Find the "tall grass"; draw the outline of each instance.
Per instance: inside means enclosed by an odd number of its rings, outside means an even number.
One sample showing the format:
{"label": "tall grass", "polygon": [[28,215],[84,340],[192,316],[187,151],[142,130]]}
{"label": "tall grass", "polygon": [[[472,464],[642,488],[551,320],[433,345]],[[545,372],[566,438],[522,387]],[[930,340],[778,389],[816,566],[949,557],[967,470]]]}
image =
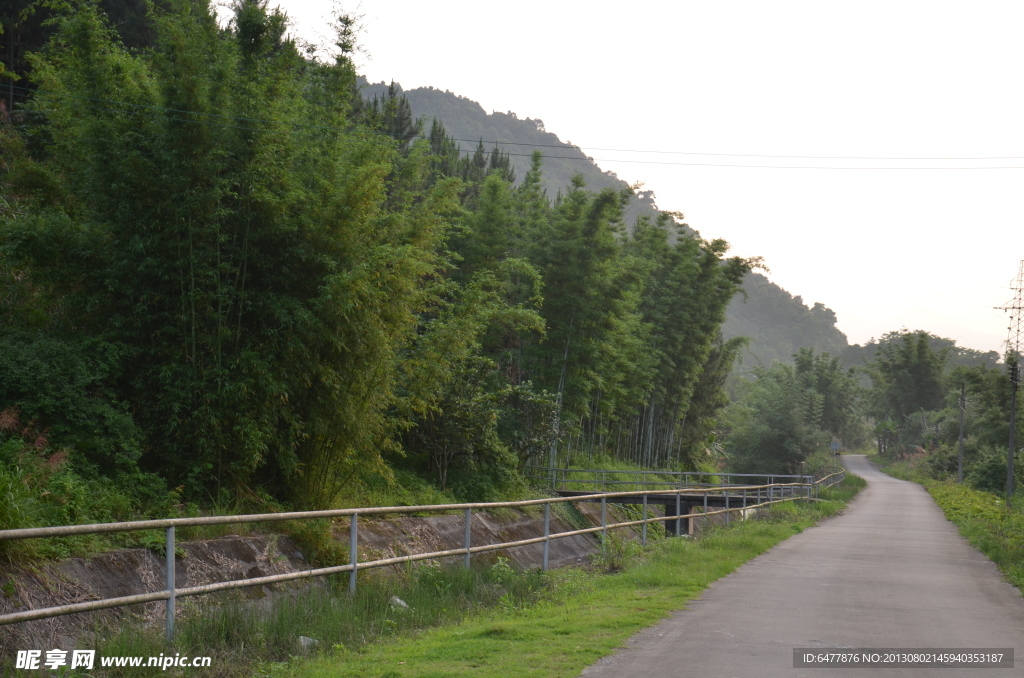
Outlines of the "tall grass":
{"label": "tall grass", "polygon": [[[139,628],[132,624],[112,633],[100,629],[96,648],[100,656],[156,656],[175,652],[188,656],[211,656],[213,666],[202,670],[204,676],[231,678],[252,675],[257,664],[283,662],[294,656],[348,653],[379,640],[426,628],[457,622],[475,611],[491,608],[517,609],[537,600],[548,587],[548,577],[537,571],[518,571],[501,558],[495,563],[466,570],[456,566],[427,565],[408,569],[393,578],[361,579],[355,596],[349,596],[347,575],[276,594],[276,600],[202,599],[202,609],[187,610],[197,599],[179,601],[185,609],[177,626],[174,646],[170,651],[164,641],[162,628]],[[99,670],[99,675],[136,677],[174,674],[155,668],[110,668]],[[300,635],[316,641],[303,646]],[[395,596],[409,607],[391,602]]]}
{"label": "tall grass", "polygon": [[867,485],[866,481],[858,476],[846,473],[842,482],[831,487],[821,489],[819,492],[819,498],[827,501],[832,501],[844,503],[851,499],[862,489]]}

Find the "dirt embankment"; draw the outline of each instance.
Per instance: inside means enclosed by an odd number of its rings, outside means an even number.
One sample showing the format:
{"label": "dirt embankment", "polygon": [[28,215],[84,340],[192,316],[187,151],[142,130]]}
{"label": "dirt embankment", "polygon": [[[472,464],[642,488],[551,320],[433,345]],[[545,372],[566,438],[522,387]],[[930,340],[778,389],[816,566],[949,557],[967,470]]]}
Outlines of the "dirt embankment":
{"label": "dirt embankment", "polygon": [[[163,590],[165,586],[165,558],[147,549],[131,549],[29,567],[9,567],[0,572],[0,614]],[[310,567],[300,549],[286,536],[271,534],[253,534],[179,543],[175,564],[177,588],[299,571]],[[361,518],[358,529],[360,561],[463,547],[464,521],[462,514],[424,517],[401,517],[377,520]],[[86,643],[96,627],[118,623],[128,614],[149,623],[162,623],[165,603],[156,603],[59,617],[0,627],[0,655],[21,648],[69,648]],[[474,513],[470,531],[473,545],[513,541],[543,536],[543,522],[539,511],[530,513],[508,510],[498,514]],[[549,566],[560,567],[586,562],[600,548],[594,535],[579,535],[550,541]],[[493,562],[501,555],[523,568],[538,568],[542,565],[543,544],[538,544],[473,555],[474,561]],[[241,590],[258,607],[269,606],[275,598],[295,586],[323,585],[306,581],[301,584],[255,587]],[[572,506],[579,522],[600,525],[600,509],[598,504],[580,503]],[[552,514],[551,534],[579,529],[563,519]],[[180,608],[184,614],[211,598],[199,596]],[[335,535],[348,544],[348,527],[342,522]],[[626,519],[609,507],[609,523]]]}

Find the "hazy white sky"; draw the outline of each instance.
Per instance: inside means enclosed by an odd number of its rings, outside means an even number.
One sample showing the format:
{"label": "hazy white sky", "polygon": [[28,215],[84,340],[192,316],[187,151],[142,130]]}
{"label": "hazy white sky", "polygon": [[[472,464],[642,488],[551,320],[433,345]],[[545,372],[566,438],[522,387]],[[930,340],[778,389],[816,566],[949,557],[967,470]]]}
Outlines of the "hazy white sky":
{"label": "hazy white sky", "polygon": [[[857,344],[896,328],[925,329],[979,350],[1001,350],[1006,337],[1006,314],[992,309],[1010,300],[1009,285],[1024,254],[1024,3],[915,1],[797,2],[664,1],[623,3],[519,0],[507,3],[454,0],[365,0],[346,9],[364,15],[362,73],[372,81],[395,80],[407,88],[431,85],[477,100],[486,108],[544,120],[548,130],[582,147],[603,166],[629,181],[644,180],[662,209],[680,210],[703,236],[726,238],[738,255],[763,255],[773,280],[808,303],[819,301],[837,311],[839,327]],[[305,38],[329,37],[330,0],[282,1]],[[685,164],[889,168],[1012,167],[1019,169],[785,169],[698,166]],[[755,156],[846,156],[890,158],[1007,158],[976,160],[881,160],[773,158]],[[632,153],[596,149],[635,149],[662,153]]]}

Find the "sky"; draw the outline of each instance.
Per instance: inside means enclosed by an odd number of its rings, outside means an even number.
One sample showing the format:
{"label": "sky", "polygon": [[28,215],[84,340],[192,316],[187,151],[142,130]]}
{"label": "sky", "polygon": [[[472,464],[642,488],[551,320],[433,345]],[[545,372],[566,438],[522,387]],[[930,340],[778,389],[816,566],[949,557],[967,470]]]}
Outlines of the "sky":
{"label": "sky", "polygon": [[[547,130],[583,148],[602,167],[654,191],[659,208],[684,212],[687,223],[707,238],[725,238],[738,256],[764,256],[770,278],[794,295],[832,307],[851,343],[862,343],[892,330],[923,329],[978,350],[1004,350],[1008,316],[995,308],[1009,303],[1024,249],[1024,2],[863,1],[853,2],[732,1],[584,2],[519,0],[513,3],[449,0],[364,0],[341,7],[362,17],[360,72],[374,82],[395,80],[407,89],[428,85],[476,100],[486,109],[543,119]],[[296,34],[310,42],[330,44],[331,0],[283,1],[281,6],[293,20]]]}

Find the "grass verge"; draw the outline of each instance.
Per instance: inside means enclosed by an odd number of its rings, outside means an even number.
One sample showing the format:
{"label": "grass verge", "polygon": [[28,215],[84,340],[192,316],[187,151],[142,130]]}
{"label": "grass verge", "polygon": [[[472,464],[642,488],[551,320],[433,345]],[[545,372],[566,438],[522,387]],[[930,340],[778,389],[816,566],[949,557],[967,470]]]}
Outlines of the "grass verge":
{"label": "grass verge", "polygon": [[354,651],[345,646],[317,658],[261,666],[258,675],[304,678],[328,677],[431,678],[468,676],[504,678],[510,674],[534,678],[576,675],[585,667],[613,651],[632,634],[663,619],[695,597],[711,583],[790,536],[835,513],[865,484],[860,478],[851,477],[840,487],[822,494],[825,501],[781,504],[759,518],[712,531],[699,539],[664,538],[636,556],[623,570],[612,575],[572,568],[544,575],[547,584],[536,600],[524,599],[521,604],[504,605],[466,617],[460,623],[450,624],[365,645]]}
{"label": "grass verge", "polygon": [[973,489],[950,480],[939,480],[929,477],[920,467],[919,459],[886,462],[880,466],[882,470],[894,477],[919,483],[924,486],[944,513],[947,519],[957,525],[961,534],[975,547],[995,563],[1009,582],[1024,593],[1024,512],[1021,505],[1024,501],[1024,497],[1015,496],[1016,506],[1009,510],[1002,499],[990,493]]}

